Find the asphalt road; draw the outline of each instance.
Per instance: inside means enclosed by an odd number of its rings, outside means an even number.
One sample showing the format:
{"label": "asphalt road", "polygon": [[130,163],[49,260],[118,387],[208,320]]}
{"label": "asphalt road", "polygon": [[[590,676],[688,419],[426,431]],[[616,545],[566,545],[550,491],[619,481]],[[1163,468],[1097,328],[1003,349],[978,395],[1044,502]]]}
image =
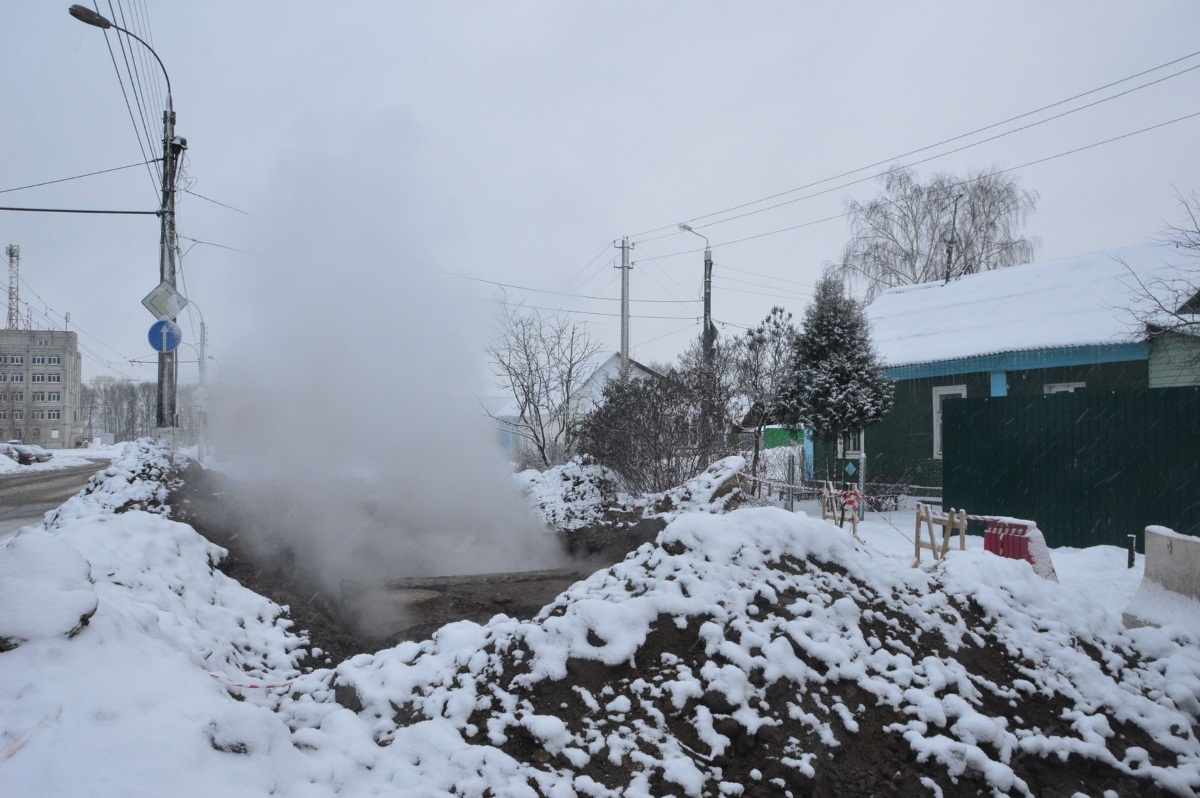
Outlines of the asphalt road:
{"label": "asphalt road", "polygon": [[84,487],[90,477],[107,464],[107,460],[98,460],[89,465],[48,471],[17,472],[0,476],[0,540],[4,539],[23,526],[40,522],[45,513],[56,508]]}

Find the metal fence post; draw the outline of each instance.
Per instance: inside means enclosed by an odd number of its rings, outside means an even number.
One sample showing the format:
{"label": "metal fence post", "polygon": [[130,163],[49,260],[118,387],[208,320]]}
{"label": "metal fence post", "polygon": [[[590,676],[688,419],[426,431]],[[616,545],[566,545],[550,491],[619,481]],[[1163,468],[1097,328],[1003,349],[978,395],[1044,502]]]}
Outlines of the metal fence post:
{"label": "metal fence post", "polygon": [[788,476],[787,480],[788,484],[787,493],[787,508],[789,512],[794,512],[795,491],[792,486],[795,484],[796,464],[796,459],[794,454],[788,454]]}

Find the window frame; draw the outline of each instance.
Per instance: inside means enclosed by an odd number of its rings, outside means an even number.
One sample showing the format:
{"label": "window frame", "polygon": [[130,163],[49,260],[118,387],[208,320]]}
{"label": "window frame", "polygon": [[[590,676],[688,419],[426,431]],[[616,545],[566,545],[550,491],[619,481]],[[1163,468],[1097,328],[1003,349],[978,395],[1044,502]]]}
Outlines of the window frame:
{"label": "window frame", "polygon": [[1086,389],[1086,382],[1081,381],[1077,382],[1049,383],[1043,384],[1043,391],[1044,395],[1050,395],[1060,393],[1074,393],[1078,390],[1082,390]]}
{"label": "window frame", "polygon": [[943,459],[942,423],[941,412],[941,399],[948,396],[967,397],[967,387],[964,383],[956,385],[933,386],[932,393],[933,404],[932,413],[933,441],[933,459]]}

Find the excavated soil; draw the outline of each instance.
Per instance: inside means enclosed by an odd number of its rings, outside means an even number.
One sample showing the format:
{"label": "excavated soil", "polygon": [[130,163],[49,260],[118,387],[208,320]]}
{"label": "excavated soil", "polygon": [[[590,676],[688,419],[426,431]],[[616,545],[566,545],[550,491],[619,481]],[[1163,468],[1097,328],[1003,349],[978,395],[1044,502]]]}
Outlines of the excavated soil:
{"label": "excavated soil", "polygon": [[264,520],[251,510],[261,498],[255,487],[242,484],[195,464],[181,472],[171,488],[172,517],[190,525],[208,539],[230,552],[218,569],[246,587],[288,608],[289,617],[322,655],[310,665],[334,664],[354,655],[389,647],[403,641],[425,639],[444,624],[465,619],[483,624],[497,613],[523,619],[531,618],[565,588],[596,570],[618,561],[642,543],[654,540],[665,524],[659,519],[616,518],[610,526],[580,530],[559,538],[566,557],[574,564],[563,569],[515,574],[438,575],[392,580],[379,586],[346,581],[336,593],[328,592],[306,573],[280,530],[263,528]]}
{"label": "excavated soil", "polygon": [[[656,624],[632,664],[611,667],[594,661],[570,659],[567,679],[541,682],[519,695],[536,713],[559,717],[573,733],[619,734],[622,729],[659,726],[696,752],[706,749],[694,722],[700,708],[732,743],[720,755],[692,760],[715,781],[745,785],[743,796],[901,796],[971,796],[996,794],[975,769],[953,776],[934,761],[921,762],[901,733],[886,728],[909,720],[850,682],[830,680],[819,691],[753,670],[748,678],[764,699],[760,707],[776,724],[750,732],[738,722],[722,693],[695,696],[681,709],[662,699],[634,701],[617,713],[605,706],[590,708],[578,697],[581,689],[594,696],[653,695],[646,689],[680,666],[699,672],[707,661],[719,666],[735,664],[705,655],[700,626],[714,619],[692,618],[684,629],[664,618]],[[343,607],[343,596],[328,596],[306,581],[286,547],[265,558],[248,551],[238,505],[250,499],[236,484],[195,465],[185,471],[171,498],[174,515],[231,552],[220,569],[251,589],[289,607],[291,618],[323,655],[311,664],[335,663],[355,654],[379,650],[405,639],[423,639],[444,622],[462,619],[484,621],[496,613],[529,618],[574,579],[616,560],[652,532],[650,527],[607,534],[598,529],[572,541],[577,554],[595,558],[567,571],[487,578],[427,578],[396,581],[391,587],[410,610],[411,624],[383,638],[360,635]],[[954,653],[971,671],[976,686],[995,685],[983,691],[982,713],[1012,718],[1047,735],[1076,736],[1063,712],[1074,706],[1062,696],[1047,697],[1013,689],[1029,664],[988,635],[981,610],[961,597],[950,596],[945,610],[982,634],[983,645]],[[1093,759],[1025,756],[1008,763],[1036,796],[1170,796],[1147,779],[1132,777]],[[583,769],[541,747],[533,735],[511,727],[499,748],[517,760],[541,768],[563,768],[608,784],[626,784],[631,760],[594,755]],[[913,661],[945,655],[948,645],[938,634],[911,629],[911,621],[894,613],[888,597],[875,595],[872,606],[879,618],[864,633],[911,647]],[[1120,760],[1129,746],[1142,747],[1152,762],[1170,764],[1175,755],[1137,728],[1110,716],[1109,750]],[[488,651],[505,677],[494,682],[497,704],[529,665],[528,651]],[[837,742],[819,739],[799,717],[805,714],[829,720]],[[481,707],[471,721],[478,743],[486,743],[491,711]],[[780,595],[760,612],[784,616],[797,596]],[[397,726],[425,719],[415,706],[395,706]],[[654,777],[649,790],[656,796],[679,795],[679,786]],[[356,712],[363,709],[352,687],[338,689],[338,701]],[[811,778],[795,766],[796,753],[813,751]],[[793,561],[782,564],[785,568],[838,570],[835,566]],[[844,720],[849,716],[858,726],[853,732]]]}

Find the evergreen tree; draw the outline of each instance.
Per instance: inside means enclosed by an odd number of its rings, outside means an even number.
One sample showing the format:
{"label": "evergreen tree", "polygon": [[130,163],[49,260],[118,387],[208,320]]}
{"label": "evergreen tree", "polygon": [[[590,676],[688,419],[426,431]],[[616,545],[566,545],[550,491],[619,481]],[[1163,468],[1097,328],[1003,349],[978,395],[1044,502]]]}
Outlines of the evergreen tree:
{"label": "evergreen tree", "polygon": [[813,300],[806,311],[802,332],[796,340],[790,378],[779,398],[776,410],[781,421],[792,429],[806,427],[825,445],[827,478],[830,466],[830,446],[842,434],[860,432],[883,418],[891,409],[893,402],[893,385],[884,378],[881,364],[870,340],[869,328],[862,303],[848,295],[842,282],[834,275],[826,275],[817,284]]}

